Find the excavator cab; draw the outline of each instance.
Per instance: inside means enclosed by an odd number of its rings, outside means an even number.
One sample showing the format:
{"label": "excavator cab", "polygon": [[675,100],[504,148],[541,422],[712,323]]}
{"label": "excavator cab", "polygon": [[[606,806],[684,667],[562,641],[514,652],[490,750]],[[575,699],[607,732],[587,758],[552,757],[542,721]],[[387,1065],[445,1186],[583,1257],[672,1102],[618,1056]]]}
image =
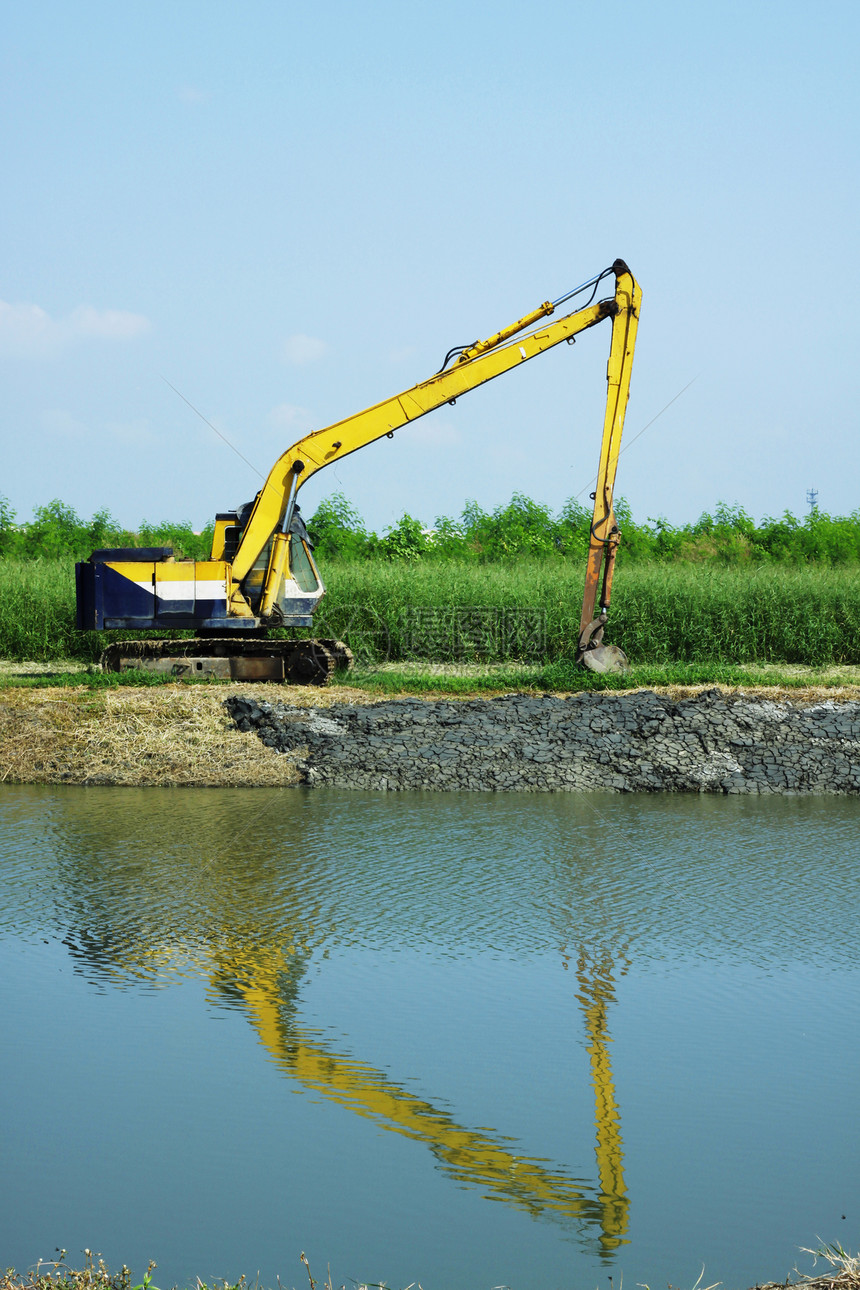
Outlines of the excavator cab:
{"label": "excavator cab", "polygon": [[[258,554],[243,583],[243,595],[255,616],[269,627],[311,627],[313,615],[325,591],[320,575],[312,555],[312,543],[299,509],[295,505],[286,531],[273,532]],[[224,520],[224,558],[232,563],[257,499],[236,512],[218,516]]]}

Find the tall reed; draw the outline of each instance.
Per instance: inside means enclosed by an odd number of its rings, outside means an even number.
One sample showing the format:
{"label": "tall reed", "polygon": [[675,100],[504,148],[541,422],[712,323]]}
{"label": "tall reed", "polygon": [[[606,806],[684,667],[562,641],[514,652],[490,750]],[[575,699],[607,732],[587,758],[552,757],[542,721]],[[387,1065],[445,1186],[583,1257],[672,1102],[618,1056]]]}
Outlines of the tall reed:
{"label": "tall reed", "polygon": [[[608,636],[633,659],[644,662],[720,662],[860,663],[860,568],[798,567],[729,568],[717,566],[629,564],[616,574]],[[550,660],[568,658],[575,652],[583,588],[581,566],[553,560],[478,566],[472,563],[335,563],[327,570],[329,594],[321,612],[333,628],[353,633],[368,651],[385,648],[394,659],[409,655],[411,608],[485,608],[544,611],[545,619],[544,656]]]}
{"label": "tall reed", "polygon": [[[420,650],[422,640],[436,649],[436,657],[499,661],[519,657],[556,661],[572,658],[578,633],[583,577],[580,563],[551,559],[487,565],[457,561],[335,561],[322,571],[329,591],[317,616],[313,635],[345,637],[367,659],[435,656]],[[672,565],[630,564],[618,565],[608,637],[637,662],[860,663],[860,571],[857,567]],[[76,632],[74,570],[70,561],[0,561],[0,657],[41,660],[65,657],[93,661],[115,633]],[[504,614],[519,631],[494,633],[494,615]],[[531,630],[540,615],[541,632]],[[457,632],[464,622],[470,630]]]}

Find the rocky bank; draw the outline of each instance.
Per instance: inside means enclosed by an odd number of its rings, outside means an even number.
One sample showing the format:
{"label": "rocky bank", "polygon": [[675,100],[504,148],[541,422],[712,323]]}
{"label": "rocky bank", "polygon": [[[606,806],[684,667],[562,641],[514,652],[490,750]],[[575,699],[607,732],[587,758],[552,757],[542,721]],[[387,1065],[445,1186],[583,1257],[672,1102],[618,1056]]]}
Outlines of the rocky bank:
{"label": "rocky bank", "polygon": [[365,790],[572,791],[590,790],[743,793],[857,793],[860,789],[860,702],[776,700],[711,689],[680,700],[646,690],[624,694],[578,694],[567,697],[512,694],[490,699],[428,701],[411,697],[367,704],[303,707],[233,694],[224,704],[239,730],[256,733],[267,747],[299,758],[297,768],[303,784]]}

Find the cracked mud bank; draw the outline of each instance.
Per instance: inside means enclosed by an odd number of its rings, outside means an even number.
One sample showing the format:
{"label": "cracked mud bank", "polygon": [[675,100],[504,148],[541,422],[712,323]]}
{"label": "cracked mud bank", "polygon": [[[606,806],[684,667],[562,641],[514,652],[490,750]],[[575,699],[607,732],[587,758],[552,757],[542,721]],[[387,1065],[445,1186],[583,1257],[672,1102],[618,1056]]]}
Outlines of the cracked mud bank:
{"label": "cracked mud bank", "polygon": [[730,694],[713,689],[682,700],[646,691],[623,694],[580,694],[567,697],[517,695],[460,701],[398,699],[369,704],[304,707],[234,695],[224,702],[239,730],[255,732],[269,748],[299,757],[297,769],[305,785],[378,790],[562,791],[581,790],[713,792],[739,794],[860,792],[860,702],[826,700],[806,703]]}

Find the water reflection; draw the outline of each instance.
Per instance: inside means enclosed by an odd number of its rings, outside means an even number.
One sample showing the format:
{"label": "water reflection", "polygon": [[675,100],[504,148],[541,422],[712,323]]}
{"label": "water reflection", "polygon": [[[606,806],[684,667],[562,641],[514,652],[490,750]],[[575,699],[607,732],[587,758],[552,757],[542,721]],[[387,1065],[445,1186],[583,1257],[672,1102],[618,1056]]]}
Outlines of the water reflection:
{"label": "water reflection", "polygon": [[[693,954],[708,962],[742,959],[775,969],[801,961],[828,967],[860,963],[854,937],[822,939],[821,926],[860,894],[859,800],[812,798],[753,799],[630,797],[605,802],[598,794],[542,797],[398,794],[396,799],[331,791],[309,795],[252,790],[3,789],[4,864],[0,870],[0,930],[44,926],[55,916],[98,931],[114,947],[153,940],[178,972],[185,948],[209,943],[208,923],[254,938],[263,926],[289,928],[295,949],[370,948],[416,943],[463,959],[485,949],[518,956],[562,950],[575,959],[578,945],[632,946],[639,962]],[[158,983],[154,965],[141,978]]]}
{"label": "water reflection", "polygon": [[614,1094],[608,1044],[607,1006],[613,998],[607,973],[587,977],[583,950],[577,971],[595,1090],[598,1187],[544,1161],[517,1153],[489,1130],[476,1130],[459,1125],[453,1116],[409,1092],[375,1068],[337,1050],[315,1031],[302,1026],[299,1011],[299,985],[312,956],[293,944],[234,938],[222,927],[212,925],[210,943],[179,946],[172,938],[162,945],[149,928],[145,939],[135,942],[127,927],[121,939],[90,928],[70,928],[64,940],[81,972],[96,980],[170,983],[171,976],[190,971],[210,978],[209,1001],[228,1007],[241,1006],[275,1065],[305,1088],[430,1148],[443,1170],[456,1181],[481,1188],[483,1195],[510,1203],[534,1216],[570,1220],[585,1235],[596,1232],[600,1250],[608,1253],[622,1243],[628,1224],[628,1201],[623,1177],[620,1117]]}
{"label": "water reflection", "polygon": [[221,942],[211,978],[213,997],[243,1000],[245,1011],[274,1062],[303,1087],[430,1148],[445,1172],[461,1183],[479,1186],[486,1195],[508,1202],[537,1216],[571,1219],[599,1233],[600,1246],[607,1252],[620,1244],[627,1227],[627,1201],[621,1165],[622,1153],[619,1118],[613,1092],[607,1045],[606,1006],[609,999],[606,976],[587,979],[584,967],[576,974],[589,992],[590,1006],[585,1011],[597,1095],[599,1192],[585,1180],[575,1179],[542,1161],[517,1154],[489,1131],[466,1128],[426,1100],[415,1096],[370,1066],[341,1053],[302,1026],[299,1017],[299,982],[309,962],[309,955],[288,953],[276,945],[256,946],[250,953],[244,944]]}
{"label": "water reflection", "polygon": [[604,1211],[603,1234],[619,1235],[627,1231],[628,1201],[623,1172],[623,1153],[619,1110],[616,1100],[608,1045],[612,1042],[608,1024],[608,1004],[614,1000],[614,983],[616,969],[622,975],[629,965],[625,949],[614,955],[605,949],[598,957],[582,947],[578,955],[576,976],[580,988],[577,996],[583,1011],[595,1097],[596,1155],[601,1199]]}
{"label": "water reflection", "polygon": [[[820,921],[830,908],[853,903],[858,885],[855,802],[613,799],[610,811],[601,799],[398,795],[396,800],[357,794],[74,789],[21,791],[2,796],[6,854],[0,877],[0,929],[60,928],[78,971],[100,989],[156,990],[184,976],[205,980],[213,1007],[240,1011],[253,1025],[271,1061],[296,1085],[429,1149],[446,1177],[520,1210],[561,1224],[609,1259],[630,1226],[619,1106],[610,1059],[612,1007],[631,960],[751,959],[773,970],[797,961],[858,963],[854,939],[821,940]],[[344,948],[403,947],[471,964],[478,952],[514,958],[560,954],[577,997],[594,1087],[595,1173],[518,1151],[497,1111],[461,1117],[494,1129],[471,1127],[442,1106],[440,1084],[386,1065],[385,1057],[372,1064],[302,1017],[302,985],[310,968]]]}
{"label": "water reflection", "polygon": [[[349,849],[352,802],[332,802],[341,824],[339,854],[327,850],[333,820],[308,815],[295,795],[233,794],[226,803],[216,795],[95,794],[65,798],[49,848],[58,867],[51,884],[75,968],[98,987],[161,988],[180,976],[204,977],[212,1004],[244,1011],[273,1063],[302,1088],[429,1148],[447,1176],[535,1216],[559,1221],[607,1255],[626,1239],[629,1205],[623,1177],[620,1120],[610,1065],[608,1012],[615,994],[609,955],[580,946],[575,974],[595,1094],[597,1180],[575,1176],[560,1164],[526,1155],[497,1129],[473,1128],[301,1022],[301,983],[310,965],[332,946],[373,943],[407,918],[412,937],[446,931],[451,947],[499,943],[501,931],[522,950],[522,897],[537,911],[537,892],[513,874],[499,880],[496,857],[480,863],[464,882],[449,883],[450,868],[463,868],[461,820],[456,815],[442,841],[451,849],[451,866],[418,850],[406,858],[402,817],[397,839],[375,832],[371,856]],[[484,1126],[494,1118],[489,1110],[479,1118]],[[169,804],[169,816],[152,808]]]}

